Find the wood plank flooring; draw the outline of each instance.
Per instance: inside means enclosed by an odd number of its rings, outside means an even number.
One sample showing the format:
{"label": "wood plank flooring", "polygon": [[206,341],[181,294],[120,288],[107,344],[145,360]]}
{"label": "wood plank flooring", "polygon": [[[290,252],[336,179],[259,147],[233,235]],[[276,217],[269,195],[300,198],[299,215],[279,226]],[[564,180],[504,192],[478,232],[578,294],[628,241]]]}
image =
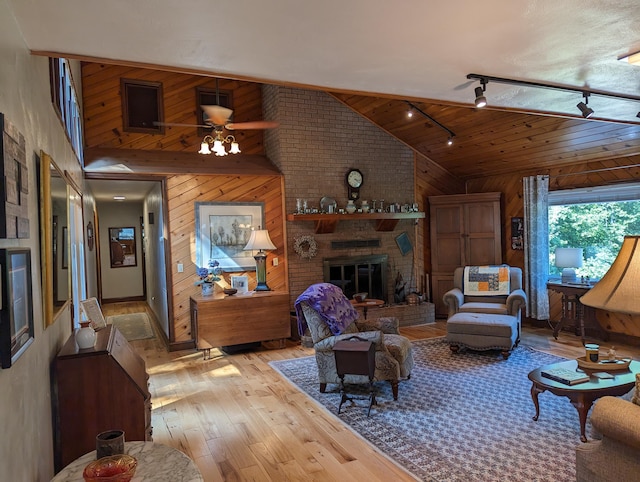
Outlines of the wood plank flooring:
{"label": "wood plank flooring", "polygon": [[[179,449],[195,460],[206,481],[312,481],[406,481],[415,479],[356,435],[337,419],[283,379],[268,366],[268,361],[313,355],[313,351],[289,341],[284,349],[260,349],[249,353],[226,355],[213,348],[211,360],[204,360],[201,352],[191,351],[167,352],[160,338],[132,341],[131,345],[145,359],[150,378],[153,409],[152,416],[153,440]],[[579,338],[563,331],[555,341],[550,329],[525,327],[521,342],[539,350],[566,357],[576,357],[585,354]],[[445,335],[445,321],[438,321],[434,324],[400,328],[403,335],[413,340]],[[102,305],[105,316],[146,311],[153,318],[145,303],[117,303]],[[640,360],[640,347],[618,345],[617,352]]]}

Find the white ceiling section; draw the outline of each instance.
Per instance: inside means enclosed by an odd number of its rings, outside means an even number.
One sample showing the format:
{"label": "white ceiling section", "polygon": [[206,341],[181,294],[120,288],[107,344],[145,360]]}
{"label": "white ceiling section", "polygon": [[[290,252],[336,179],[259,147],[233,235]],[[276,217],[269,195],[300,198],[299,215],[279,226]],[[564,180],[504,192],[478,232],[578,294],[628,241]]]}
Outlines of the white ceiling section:
{"label": "white ceiling section", "polygon": [[[640,0],[444,0],[326,0],[315,2],[296,0],[3,0],[11,7],[30,50],[145,63],[204,71],[231,77],[255,79],[275,83],[289,83],[425,99],[472,104],[477,83],[466,80],[468,73],[588,88],[634,96],[640,95],[640,68],[617,60],[620,56],[640,50]],[[576,115],[580,94],[488,83],[486,94],[490,106]],[[593,96],[588,101],[596,116],[637,123],[640,103]]]}

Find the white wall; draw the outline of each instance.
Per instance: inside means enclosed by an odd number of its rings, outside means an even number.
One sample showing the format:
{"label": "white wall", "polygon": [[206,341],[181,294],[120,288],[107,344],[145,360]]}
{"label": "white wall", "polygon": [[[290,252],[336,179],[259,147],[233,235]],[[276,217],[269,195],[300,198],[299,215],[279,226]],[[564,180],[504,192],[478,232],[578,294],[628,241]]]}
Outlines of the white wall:
{"label": "white wall", "polygon": [[[146,259],[147,301],[160,323],[165,334],[169,339],[169,331],[168,296],[167,291],[165,257],[166,235],[164,231],[164,219],[161,184],[159,182],[148,194],[144,203],[145,237],[144,244]],[[153,213],[154,223],[149,224],[149,213]]]}
{"label": "white wall", "polygon": [[31,249],[35,338],[33,343],[10,369],[0,369],[0,425],[2,432],[0,439],[0,479],[16,481],[48,481],[53,475],[53,437],[51,403],[50,368],[51,362],[71,332],[70,312],[64,312],[53,325],[45,330],[42,311],[42,294],[40,282],[40,232],[38,224],[38,201],[34,157],[41,149],[50,154],[62,170],[66,170],[81,184],[81,170],[51,103],[49,85],[48,58],[30,56],[5,0],[0,0],[0,111],[25,136],[28,168],[28,203],[30,226],[28,239],[12,240],[0,239],[0,248],[23,247]]}
{"label": "white wall", "polygon": [[[141,232],[140,219],[143,215],[143,202],[127,202],[97,202],[97,210],[99,222],[100,260],[102,283],[102,300],[120,299],[143,296],[144,292],[143,285],[142,252]],[[110,255],[109,229],[117,227],[134,227],[136,240],[136,266],[132,266],[111,268]]]}

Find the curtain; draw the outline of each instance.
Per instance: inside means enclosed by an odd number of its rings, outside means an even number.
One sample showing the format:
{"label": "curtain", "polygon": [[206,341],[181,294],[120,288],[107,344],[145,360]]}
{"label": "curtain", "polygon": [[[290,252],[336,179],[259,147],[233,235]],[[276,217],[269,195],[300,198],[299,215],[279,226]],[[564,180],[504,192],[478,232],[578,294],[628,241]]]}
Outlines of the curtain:
{"label": "curtain", "polygon": [[531,318],[542,320],[549,320],[549,301],[547,287],[549,258],[548,237],[548,192],[549,180],[548,176],[537,175],[523,178],[524,210],[524,256],[525,260],[524,279],[525,290],[527,297],[526,315]]}

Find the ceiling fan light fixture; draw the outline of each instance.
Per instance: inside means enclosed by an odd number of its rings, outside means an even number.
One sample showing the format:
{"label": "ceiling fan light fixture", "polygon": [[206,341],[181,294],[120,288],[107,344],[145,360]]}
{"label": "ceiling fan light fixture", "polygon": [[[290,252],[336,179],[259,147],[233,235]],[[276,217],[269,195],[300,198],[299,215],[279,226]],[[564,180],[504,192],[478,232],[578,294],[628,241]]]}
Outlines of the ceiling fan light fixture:
{"label": "ceiling fan light fixture", "polygon": [[236,154],[241,152],[239,146],[239,145],[235,140],[231,142],[230,153],[232,154]]}
{"label": "ceiling fan light fixture", "polygon": [[208,137],[212,140],[211,136],[205,136],[201,144],[201,147],[198,153],[208,155],[212,153],[207,138]]}
{"label": "ceiling fan light fixture", "polygon": [[485,96],[484,97],[484,92],[483,87],[476,87],[475,90],[475,94],[476,98],[474,103],[477,108],[482,108],[486,106],[487,104],[487,100]]}

